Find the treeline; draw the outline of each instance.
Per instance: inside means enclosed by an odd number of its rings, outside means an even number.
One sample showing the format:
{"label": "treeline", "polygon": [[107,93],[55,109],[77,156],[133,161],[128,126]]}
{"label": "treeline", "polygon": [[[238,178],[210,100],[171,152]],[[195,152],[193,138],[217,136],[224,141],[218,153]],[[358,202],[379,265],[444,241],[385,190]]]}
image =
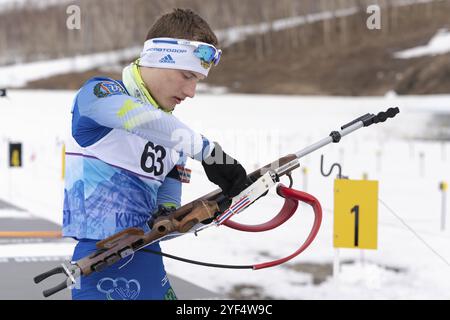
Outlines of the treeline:
{"label": "treeline", "polygon": [[[412,34],[424,28],[435,29],[442,27],[450,27],[450,0],[435,1],[393,0],[316,0],[317,12],[331,12],[332,19],[327,19],[327,15],[315,15],[323,18],[319,20],[312,20],[306,24],[280,31],[273,29],[268,32],[258,36],[249,37],[248,41],[235,44],[233,50],[239,54],[253,55],[257,60],[262,60],[267,56],[276,53],[283,55],[287,50],[309,50],[316,47],[324,51],[331,51],[337,53],[342,49],[346,49],[349,45],[358,46],[364,43],[377,41],[381,43],[386,42],[391,38],[396,39],[401,34]],[[370,16],[375,13],[367,10],[368,6],[375,4],[379,5],[380,11],[380,29],[369,29],[367,24]],[[299,13],[303,15],[307,13]]]}
{"label": "treeline", "polygon": [[[448,6],[449,0],[437,0],[417,5],[411,6],[411,14],[407,17],[398,15],[398,5],[402,3],[421,2],[412,0],[279,0],[118,0],[77,0],[56,5],[50,5],[44,8],[33,6],[31,0],[13,9],[0,12],[0,65],[49,59],[119,49],[142,44],[149,28],[158,16],[176,7],[191,8],[207,20],[215,31],[231,27],[274,21],[278,19],[306,15],[319,12],[333,12],[347,8],[358,8],[361,20],[367,19],[366,7],[370,4],[378,3],[383,9],[382,16],[387,18],[383,24],[382,32],[388,33],[390,29],[405,24],[411,25],[409,19],[426,15],[432,24],[436,15],[449,14],[442,11],[443,4]],[[324,45],[339,43],[345,44],[358,27],[349,22],[347,16],[322,21]],[[314,41],[317,35],[308,34],[308,28],[294,28],[284,39],[278,39],[277,46],[281,43],[288,48]],[[66,25],[69,15],[66,11],[69,5],[76,5],[80,8],[81,18],[81,29],[69,30]],[[272,50],[273,36],[270,31],[261,38],[259,45],[263,50]]]}

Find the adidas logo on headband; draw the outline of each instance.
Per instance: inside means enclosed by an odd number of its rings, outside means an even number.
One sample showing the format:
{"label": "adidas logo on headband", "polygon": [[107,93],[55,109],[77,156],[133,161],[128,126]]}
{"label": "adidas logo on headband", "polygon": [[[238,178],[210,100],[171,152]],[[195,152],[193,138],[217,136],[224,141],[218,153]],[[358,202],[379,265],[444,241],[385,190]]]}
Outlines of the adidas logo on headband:
{"label": "adidas logo on headband", "polygon": [[172,69],[187,70],[202,74],[206,77],[213,64],[217,65],[221,56],[221,50],[216,48],[212,45],[204,42],[182,39],[167,38],[155,38],[146,40],[140,58],[140,65],[144,67],[151,67]]}
{"label": "adidas logo on headband", "polygon": [[170,54],[169,54],[165,56],[159,60],[159,63],[168,63],[175,64],[175,60],[172,58]]}

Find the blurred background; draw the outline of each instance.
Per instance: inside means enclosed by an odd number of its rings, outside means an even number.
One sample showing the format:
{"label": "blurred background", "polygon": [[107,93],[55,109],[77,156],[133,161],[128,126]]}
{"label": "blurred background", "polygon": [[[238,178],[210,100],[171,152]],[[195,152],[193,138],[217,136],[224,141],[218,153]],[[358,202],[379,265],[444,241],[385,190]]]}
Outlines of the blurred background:
{"label": "blurred background", "polygon": [[[5,0],[0,2],[0,65],[4,66],[108,52],[118,52],[112,60],[89,66],[76,65],[76,59],[72,70],[55,70],[52,76],[15,84],[20,87],[46,89],[76,89],[90,76],[98,72],[119,78],[122,66],[138,54],[150,26],[157,17],[175,7],[191,8],[207,20],[218,36],[224,53],[222,62],[206,81],[207,84],[226,87],[230,92],[284,94],[341,95],[351,96],[382,95],[391,90],[401,94],[420,94],[447,93],[449,89],[449,54],[417,56],[413,59],[402,59],[394,54],[398,51],[427,44],[438,31],[448,32],[450,5],[448,1],[381,0],[377,1],[353,0],[212,0],[206,1],[184,0],[175,1],[115,0],[56,1],[44,0]],[[366,23],[370,15],[366,9],[374,4],[380,7],[381,29],[367,29]],[[81,20],[79,29],[65,29],[66,21],[75,11],[67,11],[70,5],[79,6]]]}
{"label": "blurred background", "polygon": [[[102,75],[121,80],[122,68],[138,57],[149,28],[159,16],[177,7],[192,9],[205,19],[216,33],[223,53],[220,63],[198,87],[196,98],[177,107],[175,116],[209,138],[218,141],[250,171],[291,152],[295,152],[327,136],[329,132],[368,112],[374,113],[398,106],[401,112],[395,119],[377,127],[371,127],[344,139],[338,146],[329,146],[301,160],[302,168],[294,173],[294,188],[311,193],[321,201],[324,213],[321,231],[310,248],[297,258],[282,266],[262,271],[216,270],[166,260],[166,267],[179,297],[187,299],[211,298],[250,299],[450,299],[449,212],[447,205],[450,157],[450,0],[79,0],[0,0],[0,289],[0,299],[40,299],[42,290],[51,285],[34,286],[30,278],[71,258],[74,242],[61,236],[64,172],[64,141],[70,130],[70,109],[75,92],[90,77]],[[211,262],[245,264],[281,258],[291,253],[308,234],[312,223],[312,211],[303,205],[291,222],[265,235],[248,235],[227,229],[207,230],[198,238],[188,235],[163,243],[161,247],[169,253]],[[333,181],[336,171],[328,178],[321,174],[320,153],[325,155],[324,170],[328,171],[333,163],[341,163],[343,175],[356,180],[373,180],[379,182],[377,250],[333,247],[334,195]],[[274,217],[283,203],[274,192],[250,207],[238,220],[256,224]],[[216,188],[205,178],[200,164],[191,160],[188,165],[193,171],[192,183],[183,189],[183,204]],[[55,299],[69,299],[66,291]]]}

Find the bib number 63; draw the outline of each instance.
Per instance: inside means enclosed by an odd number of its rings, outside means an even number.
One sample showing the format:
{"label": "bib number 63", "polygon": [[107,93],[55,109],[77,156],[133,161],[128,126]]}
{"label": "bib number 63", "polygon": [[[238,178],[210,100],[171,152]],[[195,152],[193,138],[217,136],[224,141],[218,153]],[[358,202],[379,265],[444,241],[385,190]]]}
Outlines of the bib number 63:
{"label": "bib number 63", "polygon": [[165,148],[160,145],[155,146],[152,142],[148,142],[145,146],[141,158],[141,169],[148,173],[152,173],[156,176],[163,174],[164,168],[163,160],[166,156],[166,152]]}

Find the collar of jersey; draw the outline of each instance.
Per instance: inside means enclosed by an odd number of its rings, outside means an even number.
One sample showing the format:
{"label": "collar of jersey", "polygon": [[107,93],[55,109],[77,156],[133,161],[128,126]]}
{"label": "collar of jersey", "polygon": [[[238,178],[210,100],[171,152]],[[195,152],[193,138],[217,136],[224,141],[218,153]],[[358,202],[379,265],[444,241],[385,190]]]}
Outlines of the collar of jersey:
{"label": "collar of jersey", "polygon": [[138,59],[131,64],[131,73],[132,79],[134,83],[145,99],[147,103],[151,104],[161,110],[167,113],[171,113],[172,112],[166,111],[160,107],[156,101],[151,95],[148,89],[146,88],[145,83],[142,78],[139,68],[139,59]]}

